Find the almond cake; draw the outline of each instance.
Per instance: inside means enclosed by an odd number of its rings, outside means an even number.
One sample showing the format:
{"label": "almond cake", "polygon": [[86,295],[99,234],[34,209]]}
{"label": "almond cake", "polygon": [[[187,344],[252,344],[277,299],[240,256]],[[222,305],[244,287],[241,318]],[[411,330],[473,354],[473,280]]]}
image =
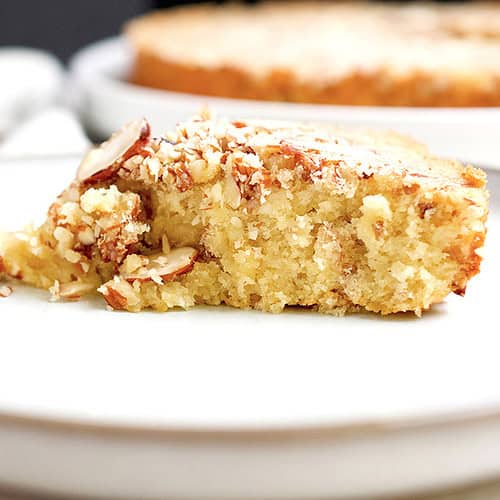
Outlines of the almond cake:
{"label": "almond cake", "polygon": [[338,315],[361,309],[385,314],[408,310],[419,314],[452,292],[463,296],[469,279],[479,272],[487,211],[486,179],[482,170],[432,156],[425,147],[393,133],[357,131],[280,122],[229,121],[201,114],[161,137],[152,137],[146,120],[132,122],[85,156],[71,185],[51,204],[46,222],[40,227],[0,238],[0,266],[5,275],[51,291],[53,298],[75,299],[98,290],[112,309],[139,311],[148,307],[162,312],[174,307],[188,308],[197,304],[226,305],[280,313],[286,306],[303,306]]}
{"label": "almond cake", "polygon": [[500,4],[493,2],[452,3],[446,5],[427,2],[394,3],[297,1],[293,2],[265,2],[254,5],[208,5],[183,7],[152,13],[132,21],[125,28],[125,35],[135,55],[129,80],[140,85],[175,91],[225,97],[328,104],[402,106],[500,106]]}

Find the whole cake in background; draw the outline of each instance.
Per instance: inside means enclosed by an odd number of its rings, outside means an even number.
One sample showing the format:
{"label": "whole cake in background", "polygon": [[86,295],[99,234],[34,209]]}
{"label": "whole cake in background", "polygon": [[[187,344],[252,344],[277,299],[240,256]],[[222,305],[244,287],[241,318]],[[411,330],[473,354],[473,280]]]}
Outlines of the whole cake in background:
{"label": "whole cake in background", "polygon": [[135,53],[130,80],[140,85],[168,90],[224,97],[327,104],[402,106],[499,106],[500,99],[500,5],[493,2],[452,3],[448,4],[418,3],[304,2],[266,2],[255,5],[211,5],[184,7],[152,13],[129,23],[124,31]]}
{"label": "whole cake in background", "polygon": [[132,122],[85,156],[71,185],[51,205],[46,222],[37,229],[0,236],[0,274],[51,290],[53,298],[74,299],[99,290],[111,308],[138,311],[147,308],[163,311],[176,307],[188,308],[196,304],[223,304],[280,313],[286,306],[303,306],[335,314],[366,309],[384,314],[405,311],[420,313],[453,292],[463,296],[469,279],[479,272],[487,212],[486,175],[480,170],[432,156],[424,147],[393,133],[365,132],[287,123],[236,121],[199,116],[161,137],[152,137],[147,121]]}

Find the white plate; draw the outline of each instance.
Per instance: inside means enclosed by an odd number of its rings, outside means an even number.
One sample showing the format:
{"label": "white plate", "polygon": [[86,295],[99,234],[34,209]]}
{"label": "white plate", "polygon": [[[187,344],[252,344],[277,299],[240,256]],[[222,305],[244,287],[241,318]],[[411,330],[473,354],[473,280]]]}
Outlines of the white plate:
{"label": "white plate", "polygon": [[[0,300],[0,485],[63,495],[73,493],[129,499],[209,498],[215,500],[249,498],[345,498],[432,489],[500,474],[500,333],[498,325],[498,299],[500,227],[500,173],[489,173],[493,196],[486,255],[482,274],[473,280],[465,298],[453,296],[420,319],[408,314],[382,318],[368,313],[341,318],[294,310],[278,315],[223,308],[197,308],[187,312],[129,314],[107,312],[101,300],[87,300],[77,303],[48,303],[48,293],[16,286],[13,296]],[[49,202],[71,179],[78,159],[0,163],[0,228],[15,228],[43,214]]]}
{"label": "white plate", "polygon": [[74,104],[78,106],[88,126],[99,136],[107,136],[126,122],[141,116],[147,116],[160,132],[196,113],[205,105],[222,115],[237,118],[252,118],[287,119],[329,122],[339,124],[375,128],[393,129],[411,136],[425,143],[437,154],[491,168],[500,168],[498,145],[500,134],[500,108],[458,108],[452,109],[336,106],[254,101],[218,98],[182,93],[154,90],[129,84],[125,80],[131,60],[131,52],[121,39],[116,38],[93,44],[79,52],[73,59],[70,66],[74,91],[72,95]]}

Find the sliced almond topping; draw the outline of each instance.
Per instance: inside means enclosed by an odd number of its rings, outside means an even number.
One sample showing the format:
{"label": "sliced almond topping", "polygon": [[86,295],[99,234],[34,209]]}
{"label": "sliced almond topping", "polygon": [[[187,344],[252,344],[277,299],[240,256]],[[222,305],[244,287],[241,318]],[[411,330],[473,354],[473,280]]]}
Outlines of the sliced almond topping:
{"label": "sliced almond topping", "polygon": [[69,300],[78,300],[84,295],[89,293],[95,289],[94,286],[88,283],[76,282],[71,283],[61,284],[59,286],[59,297]]}
{"label": "sliced almond topping", "polygon": [[0,298],[5,298],[9,297],[12,293],[13,291],[11,287],[6,285],[0,285]]}
{"label": "sliced almond topping", "polygon": [[143,281],[153,281],[158,282],[171,280],[180,275],[189,272],[192,268],[198,255],[198,251],[190,247],[183,247],[174,249],[167,254],[156,254],[148,257],[148,264],[131,273],[126,274],[122,277],[130,283],[136,280]]}
{"label": "sliced almond topping", "polygon": [[127,306],[127,298],[111,284],[107,283],[99,288],[98,291],[102,293],[107,303],[112,309],[117,310],[126,310]]}
{"label": "sliced almond topping", "polygon": [[137,153],[148,140],[150,136],[150,124],[144,119],[131,122],[126,125],[120,130],[112,135],[109,140],[103,143],[99,146],[89,151],[82,161],[77,172],[77,180],[80,182],[93,182],[108,179],[119,167],[120,163]]}
{"label": "sliced almond topping", "polygon": [[241,200],[241,193],[239,188],[233,176],[230,174],[226,176],[224,187],[224,196],[226,202],[231,208],[236,209],[240,206]]}

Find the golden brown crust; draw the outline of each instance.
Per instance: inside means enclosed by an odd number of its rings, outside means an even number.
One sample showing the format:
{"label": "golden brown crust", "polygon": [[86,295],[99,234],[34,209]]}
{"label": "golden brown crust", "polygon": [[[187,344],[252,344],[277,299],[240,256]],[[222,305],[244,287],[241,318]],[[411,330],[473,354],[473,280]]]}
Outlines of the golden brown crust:
{"label": "golden brown crust", "polygon": [[421,72],[416,72],[387,84],[388,75],[381,71],[368,74],[354,73],[338,81],[318,88],[314,82],[310,84],[297,82],[291,72],[275,70],[263,80],[236,68],[227,67],[214,69],[198,67],[167,60],[142,50],[137,52],[129,78],[133,84],[164,90],[220,97],[270,101],[279,101],[303,103],[372,106],[454,107],[492,107],[500,105],[500,77],[495,76],[492,85],[484,86],[477,82],[463,82],[458,85],[445,86],[440,88],[435,85],[435,75]]}
{"label": "golden brown crust", "polygon": [[[192,7],[151,14],[128,24],[126,33],[135,51],[135,59],[129,79],[136,84],[167,90],[224,97],[326,104],[405,106],[496,106],[500,104],[500,71],[496,62],[500,57],[500,44],[491,35],[498,23],[498,37],[500,41],[500,23],[491,22],[485,32],[480,31],[481,19],[500,15],[500,7],[482,5],[481,15],[470,17],[475,8],[481,9],[480,5],[462,9],[456,5],[443,7],[430,4],[382,7],[378,5],[341,3],[337,5],[298,2],[285,8],[272,2],[256,7]],[[318,34],[317,40],[297,36],[298,18],[303,18]],[[230,38],[233,31],[244,30],[248,31],[247,37]],[[207,53],[193,48],[202,37]],[[269,19],[276,20],[276,34],[271,34]],[[232,41],[222,43],[224,32]],[[346,31],[342,23],[350,25],[352,32]],[[222,32],[209,37],[210,30]],[[297,52],[296,58],[287,46]],[[234,50],[227,49],[225,45],[234,46]]]}

